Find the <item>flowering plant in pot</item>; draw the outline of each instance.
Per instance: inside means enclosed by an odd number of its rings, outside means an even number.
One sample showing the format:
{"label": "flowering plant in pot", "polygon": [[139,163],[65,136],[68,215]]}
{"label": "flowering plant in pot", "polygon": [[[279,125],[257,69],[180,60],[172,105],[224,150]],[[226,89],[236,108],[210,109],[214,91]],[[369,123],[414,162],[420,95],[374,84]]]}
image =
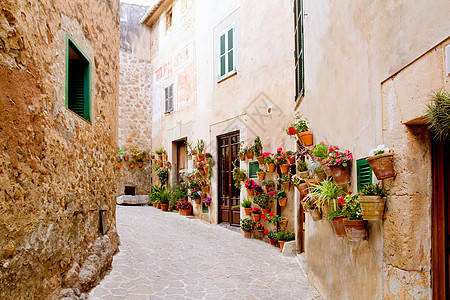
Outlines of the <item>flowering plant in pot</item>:
{"label": "flowering plant in pot", "polygon": [[207,206],[209,206],[211,204],[212,200],[210,197],[206,197],[202,202]]}
{"label": "flowering plant in pot", "polygon": [[251,213],[254,221],[257,222],[259,222],[261,217],[261,210],[258,208],[255,207],[251,209]]}
{"label": "flowering plant in pot", "polygon": [[293,152],[294,151],[289,150],[287,151],[286,152],[286,157],[290,165],[291,164],[295,164],[296,158]]}
{"label": "flowering plant in pot", "polygon": [[277,233],[278,232],[272,231],[268,231],[267,233],[269,241],[272,246],[276,246],[277,242],[278,242]]}
{"label": "flowering plant in pot", "polygon": [[240,222],[240,227],[244,233],[244,237],[246,238],[250,238],[251,236],[251,234],[255,226],[255,222],[253,220],[249,219],[245,218],[247,219],[241,219]]}
{"label": "flowering plant in pot", "polygon": [[322,212],[320,208],[318,207],[315,199],[306,194],[300,196],[300,202],[307,213],[310,213],[311,216],[314,221],[318,221],[322,219]]}
{"label": "flowering plant in pot", "polygon": [[258,179],[262,181],[263,180],[264,180],[266,172],[265,174],[265,171],[260,168],[259,167],[256,173],[258,177]]}
{"label": "flowering plant in pot", "polygon": [[364,220],[382,220],[384,212],[387,193],[386,189],[385,189],[378,184],[370,184],[364,185],[362,189],[359,191],[358,200],[361,206],[362,212],[362,216]]}
{"label": "flowering plant in pot", "polygon": [[327,164],[327,159],[329,155],[328,149],[331,146],[324,144],[323,140],[320,144],[316,145],[313,151],[313,154],[317,159],[320,163],[327,177],[328,176],[332,176],[331,170]]}
{"label": "flowering plant in pot", "polygon": [[337,184],[340,185],[350,183],[350,175],[349,166],[351,161],[353,157],[349,150],[345,150],[344,152],[340,151],[338,146],[330,146],[329,150],[328,148],[329,155],[326,162],[330,169],[333,177]]}
{"label": "flowering plant in pot", "polygon": [[338,200],[342,202],[342,212],[346,214],[347,219],[343,219],[343,224],[349,241],[361,241],[367,239],[367,231],[366,229],[367,225],[367,221],[363,219],[360,203],[357,201],[358,195],[353,195],[350,193],[344,197],[340,197]]}
{"label": "flowering plant in pot", "polygon": [[301,160],[300,160],[297,165],[297,169],[299,172],[299,176],[304,179],[306,179],[309,174],[307,164],[305,161]]}
{"label": "flowering plant in pot", "polygon": [[265,227],[263,224],[259,223],[257,223],[254,228],[258,233],[258,238],[261,239],[264,237]]}
{"label": "flowering plant in pot", "polygon": [[270,223],[268,224],[273,224],[274,226],[278,228],[279,227],[285,228],[287,225],[287,218],[279,216],[273,212],[270,212],[267,218],[267,216],[266,215],[266,220]]}
{"label": "flowering plant in pot", "polygon": [[251,179],[247,179],[249,180],[246,180],[245,186],[247,190],[248,195],[250,196],[257,195],[262,193],[262,187],[255,182],[255,181]]}
{"label": "flowering plant in pot", "polygon": [[395,176],[394,168],[393,163],[394,152],[392,152],[389,148],[384,145],[380,145],[370,151],[370,156],[366,160],[369,164],[376,176],[378,180],[390,178]]}
{"label": "flowering plant in pot", "polygon": [[260,207],[262,209],[269,209],[272,202],[268,194],[267,194],[261,193],[263,194],[260,194],[255,197],[254,196],[253,203],[254,203]]}
{"label": "flowering plant in pot", "polygon": [[245,156],[246,152],[245,149],[241,149],[238,154],[241,161],[244,161],[245,160]]}
{"label": "flowering plant in pot", "polygon": [[308,186],[305,180],[301,178],[296,175],[293,175],[291,178],[292,183],[298,190],[301,195],[303,195],[307,193]]}
{"label": "flowering plant in pot", "polygon": [[234,186],[238,189],[242,188],[241,187],[241,182],[245,180],[246,180],[247,176],[245,171],[237,167],[233,169],[233,173],[232,174],[234,182]]}
{"label": "flowering plant in pot", "polygon": [[253,149],[255,154],[256,158],[260,165],[264,164],[264,159],[262,155],[263,148],[261,140],[259,136],[257,136],[254,141]]}
{"label": "flowering plant in pot", "polygon": [[346,217],[345,213],[341,211],[335,211],[325,215],[326,218],[331,221],[332,226],[337,237],[345,237],[347,236],[343,222]]}
{"label": "flowering plant in pot", "polygon": [[304,146],[309,146],[313,145],[313,138],[312,133],[309,129],[308,122],[305,120],[299,115],[297,115],[296,118],[296,123],[292,124],[287,130],[287,134],[291,136],[292,138],[296,133],[298,137],[301,141]]}
{"label": "flowering plant in pot", "polygon": [[203,153],[205,146],[204,140],[202,139],[201,139],[197,141],[197,150],[198,152],[197,157],[197,161],[203,161],[205,156],[205,154]]}
{"label": "flowering plant in pot", "polygon": [[190,215],[192,211],[192,205],[189,201],[185,200],[177,203],[177,209],[178,209],[180,214],[185,215]]}
{"label": "flowering plant in pot", "polygon": [[245,214],[249,216],[251,215],[251,206],[252,202],[247,198],[244,198],[242,202],[238,205],[231,207],[234,209],[239,207],[243,207],[244,209]]}
{"label": "flowering plant in pot", "polygon": [[289,164],[285,154],[285,152],[283,152],[281,147],[280,146],[277,150],[277,153],[274,154],[274,158],[276,162],[276,163],[280,168],[282,174],[287,174],[289,170]]}
{"label": "flowering plant in pot", "polygon": [[275,163],[275,159],[273,158],[273,154],[269,152],[264,152],[262,155],[263,159],[264,157],[264,162],[268,167],[268,172],[274,172],[276,167]]}
{"label": "flowering plant in pot", "polygon": [[194,188],[190,194],[189,193],[189,197],[193,200],[198,204],[200,204],[201,197],[202,193],[201,190],[199,190],[195,188]]}
{"label": "flowering plant in pot", "polygon": [[282,229],[278,231],[277,234],[278,241],[280,245],[280,252],[282,252],[284,247],[284,245],[285,243],[290,241],[295,240],[295,233],[292,233],[287,230]]}
{"label": "flowering plant in pot", "polygon": [[248,160],[252,160],[253,158],[254,151],[253,150],[253,146],[247,146],[249,147],[245,147],[244,149],[246,157]]}
{"label": "flowering plant in pot", "polygon": [[286,207],[287,200],[287,196],[285,191],[283,190],[279,190],[275,196],[275,199],[278,200],[280,206],[284,207],[285,205]]}
{"label": "flowering plant in pot", "polygon": [[281,185],[283,190],[289,190],[290,186],[290,180],[289,175],[284,175],[280,177],[277,173],[277,181],[279,186]]}
{"label": "flowering plant in pot", "polygon": [[196,168],[199,172],[201,176],[204,176],[205,174],[205,163],[203,162],[199,162],[196,167]]}
{"label": "flowering plant in pot", "polygon": [[275,182],[272,180],[265,180],[261,181],[262,186],[264,186],[265,187],[267,192],[268,192],[269,188],[270,188],[275,186]]}

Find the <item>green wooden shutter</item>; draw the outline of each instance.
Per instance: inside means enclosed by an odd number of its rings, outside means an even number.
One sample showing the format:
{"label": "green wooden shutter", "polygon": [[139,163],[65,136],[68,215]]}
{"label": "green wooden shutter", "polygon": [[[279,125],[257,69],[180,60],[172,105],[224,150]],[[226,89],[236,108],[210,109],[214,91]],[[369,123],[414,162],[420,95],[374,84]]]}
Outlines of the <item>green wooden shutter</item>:
{"label": "green wooden shutter", "polygon": [[228,43],[227,47],[228,53],[228,67],[227,71],[230,72],[234,70],[234,28],[232,28],[228,30]]}
{"label": "green wooden shutter", "polygon": [[258,168],[259,170],[259,163],[257,162],[250,162],[249,165],[249,178],[257,178],[257,173],[256,175]]}
{"label": "green wooden shutter", "polygon": [[357,160],[357,176],[358,180],[357,187],[359,191],[364,185],[373,183],[372,182],[372,170],[370,166],[367,162],[365,158]]}
{"label": "green wooden shutter", "polygon": [[304,33],[303,26],[303,5],[302,0],[295,0],[294,5],[294,17],[295,35],[294,39],[295,45],[295,50],[294,54],[295,58],[295,100],[298,100],[300,96],[304,94],[304,43],[303,37]]}
{"label": "green wooden shutter", "polygon": [[204,204],[202,200],[202,212],[204,213],[208,213],[209,211],[209,207]]}
{"label": "green wooden shutter", "polygon": [[69,60],[69,91],[68,95],[69,99],[69,109],[71,110],[80,116],[84,118],[85,114],[84,110],[85,106],[85,102],[84,97],[85,99],[84,86],[84,65],[80,64],[79,60]]}
{"label": "green wooden shutter", "polygon": [[226,38],[225,34],[224,34],[220,36],[219,40],[220,56],[219,55],[220,69],[219,78],[225,75],[226,73]]}

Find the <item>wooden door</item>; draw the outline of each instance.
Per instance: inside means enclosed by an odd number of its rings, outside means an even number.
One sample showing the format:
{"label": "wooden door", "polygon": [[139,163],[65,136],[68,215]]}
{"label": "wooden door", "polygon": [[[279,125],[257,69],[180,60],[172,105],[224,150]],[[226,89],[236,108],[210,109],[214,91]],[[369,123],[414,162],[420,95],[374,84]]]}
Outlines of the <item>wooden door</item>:
{"label": "wooden door", "polygon": [[432,150],[433,176],[433,204],[432,237],[432,273],[433,299],[450,299],[450,278],[449,273],[450,251],[450,238],[449,234],[450,222],[450,204],[449,206],[450,196],[449,192],[450,186],[450,141],[442,142],[433,141]]}
{"label": "wooden door", "polygon": [[239,159],[238,155],[240,144],[239,131],[217,137],[218,139],[218,172],[219,212],[219,223],[227,223],[234,226],[239,226],[240,220],[240,211],[239,207],[233,209],[232,207],[240,204],[240,190],[234,187],[232,176],[232,173],[234,166],[239,167]]}
{"label": "wooden door", "polygon": [[176,164],[177,172],[177,177],[178,183],[180,183],[182,178],[181,174],[185,174],[183,173],[187,171],[187,149],[185,144],[185,140],[181,141],[178,141],[177,144],[177,166]]}

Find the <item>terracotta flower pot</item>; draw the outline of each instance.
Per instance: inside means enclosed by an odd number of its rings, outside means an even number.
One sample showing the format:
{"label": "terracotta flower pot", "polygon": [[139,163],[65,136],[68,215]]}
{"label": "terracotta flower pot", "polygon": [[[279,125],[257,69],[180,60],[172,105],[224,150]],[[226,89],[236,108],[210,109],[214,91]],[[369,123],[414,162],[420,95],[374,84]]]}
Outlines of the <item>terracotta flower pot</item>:
{"label": "terracotta flower pot", "polygon": [[307,171],[302,171],[304,172],[299,172],[299,174],[300,178],[305,179],[309,176],[309,172]]}
{"label": "terracotta flower pot", "polygon": [[254,191],[250,189],[247,189],[247,195],[250,196],[254,196]]}
{"label": "terracotta flower pot", "polygon": [[281,166],[280,164],[280,169],[282,174],[287,174],[289,170],[290,165],[288,164],[282,164]]}
{"label": "terracotta flower pot", "polygon": [[161,160],[163,159],[163,155],[162,154],[158,154],[158,159]]}
{"label": "terracotta flower pot", "polygon": [[247,238],[251,238],[252,232],[253,231],[243,231],[244,237]]}
{"label": "terracotta flower pot", "polygon": [[308,186],[309,187],[313,185],[315,185],[319,184],[318,180],[314,178],[310,179],[305,179],[306,183]]}
{"label": "terracotta flower pot", "polygon": [[299,139],[301,140],[304,146],[312,146],[313,144],[313,136],[311,131],[306,131],[298,134]]}
{"label": "terracotta flower pot", "polygon": [[327,215],[333,212],[334,212],[339,209],[339,206],[337,202],[335,206],[332,201],[326,201],[323,206],[323,212],[326,216]]}
{"label": "terracotta flower pot", "polygon": [[287,156],[287,158],[290,164],[295,164],[296,161],[295,156],[291,155]]}
{"label": "terracotta flower pot", "polygon": [[281,222],[279,224],[281,228],[286,228],[288,223],[288,219],[283,217]]}
{"label": "terracotta flower pot", "polygon": [[157,209],[161,209],[161,203],[157,203],[156,206]]}
{"label": "terracotta flower pot", "polygon": [[245,159],[245,154],[240,154],[239,157],[241,161],[244,161]]}
{"label": "terracotta flower pot", "polygon": [[161,204],[161,210],[164,211],[168,211],[168,204]]}
{"label": "terracotta flower pot", "polygon": [[266,165],[268,166],[268,172],[275,172],[276,166],[275,164],[270,164]]}
{"label": "terracotta flower pot", "polygon": [[264,235],[264,230],[257,230],[257,238],[261,240],[263,239],[265,234]]}
{"label": "terracotta flower pot", "polygon": [[311,216],[313,220],[314,221],[318,221],[322,219],[322,213],[320,209],[310,209],[306,211],[311,215]]}
{"label": "terracotta flower pot", "polygon": [[380,180],[390,178],[395,176],[394,168],[393,163],[393,159],[394,153],[392,152],[388,152],[390,153],[386,153],[367,158],[366,160],[369,164],[376,176],[378,180]]}
{"label": "terracotta flower pot", "polygon": [[156,155],[155,157],[155,154],[153,154],[149,157],[151,157],[151,159],[155,159]]}
{"label": "terracotta flower pot", "polygon": [[276,245],[278,241],[273,239],[269,238],[269,241],[272,246],[276,246]]}
{"label": "terracotta flower pot", "polygon": [[257,172],[258,179],[262,181],[263,179],[264,181],[265,176],[265,172]]}
{"label": "terracotta flower pot", "polygon": [[139,168],[142,168],[143,166],[143,162],[139,162],[137,163]]}
{"label": "terracotta flower pot", "polygon": [[339,216],[341,217],[337,217],[332,220],[331,221],[335,234],[339,237],[344,237],[346,236],[346,232],[344,226],[343,221],[345,217],[343,216]]}
{"label": "terracotta flower pot", "polygon": [[245,155],[246,155],[246,158],[250,160],[253,159],[253,151],[247,151]]}
{"label": "terracotta flower pot", "polygon": [[287,202],[287,197],[283,198],[278,200],[280,206],[282,207],[286,206]]}
{"label": "terracotta flower pot", "polygon": [[329,167],[332,173],[333,178],[335,182],[337,185],[341,185],[350,183],[350,174],[349,167],[336,166],[330,165]]}
{"label": "terracotta flower pot", "polygon": [[260,221],[261,215],[259,214],[252,214],[252,215],[254,222],[258,223]]}
{"label": "terracotta flower pot", "polygon": [[201,176],[200,173],[195,173],[195,178],[199,178]]}
{"label": "terracotta flower pot", "polygon": [[327,163],[326,162],[327,159],[323,159],[319,161],[321,162],[320,163],[322,167],[322,168],[325,173],[327,177],[332,176],[332,173]]}
{"label": "terracotta flower pot", "polygon": [[195,202],[198,206],[201,202],[201,199],[194,199]]}
{"label": "terracotta flower pot", "polygon": [[205,157],[205,154],[204,153],[200,153],[195,157],[197,157],[197,161],[203,161]]}
{"label": "terracotta flower pot", "polygon": [[251,214],[251,209],[253,208],[244,208],[245,215],[250,216]]}
{"label": "terracotta flower pot", "polygon": [[287,242],[285,241],[278,241],[278,242],[280,246],[280,252],[282,252],[284,247],[284,244]]}
{"label": "terracotta flower pot", "polygon": [[286,191],[288,191],[290,188],[290,183],[289,181],[287,182],[283,182],[282,185],[282,189]]}
{"label": "terracotta flower pot", "polygon": [[344,227],[349,241],[362,241],[367,239],[367,221],[365,220],[350,220],[344,219],[343,222]]}
{"label": "terracotta flower pot", "polygon": [[300,194],[301,195],[303,195],[307,193],[308,186],[307,183],[303,183],[296,186],[296,187]]}
{"label": "terracotta flower pot", "polygon": [[261,156],[257,157],[256,158],[260,165],[264,165],[264,158]]}
{"label": "terracotta flower pot", "polygon": [[181,209],[180,208],[179,213],[184,216],[188,216],[191,215],[191,211],[192,213],[191,209]]}
{"label": "terracotta flower pot", "polygon": [[122,166],[122,162],[117,162],[117,167],[119,170]]}
{"label": "terracotta flower pot", "polygon": [[131,169],[135,167],[135,164],[134,163],[130,163],[129,166]]}
{"label": "terracotta flower pot", "polygon": [[268,209],[262,209],[263,214],[267,214],[266,215],[270,213],[270,208],[266,208]]}
{"label": "terracotta flower pot", "polygon": [[207,175],[209,171],[209,167],[207,166],[204,167],[205,175]]}
{"label": "terracotta flower pot", "polygon": [[365,220],[382,220],[384,212],[386,197],[374,196],[365,196],[359,195],[358,197],[358,201],[360,202],[363,218]]}
{"label": "terracotta flower pot", "polygon": [[162,161],[158,161],[158,165],[159,167],[163,167],[163,162]]}
{"label": "terracotta flower pot", "polygon": [[123,157],[124,161],[128,161],[129,159],[129,155],[124,155]]}
{"label": "terracotta flower pot", "polygon": [[171,163],[170,162],[166,162],[165,166],[167,167],[165,168],[170,168],[171,167]]}
{"label": "terracotta flower pot", "polygon": [[168,159],[168,155],[166,154],[162,154],[162,158],[163,160],[167,160]]}
{"label": "terracotta flower pot", "polygon": [[151,162],[154,166],[156,163],[156,159],[151,159]]}

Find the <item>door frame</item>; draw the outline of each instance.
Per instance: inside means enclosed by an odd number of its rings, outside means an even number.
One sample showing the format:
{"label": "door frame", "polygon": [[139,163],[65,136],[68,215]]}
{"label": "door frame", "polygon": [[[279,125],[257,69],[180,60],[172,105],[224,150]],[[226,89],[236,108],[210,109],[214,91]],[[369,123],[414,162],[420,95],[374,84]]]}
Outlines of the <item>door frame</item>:
{"label": "door frame", "polygon": [[[241,139],[240,134],[240,130],[237,130],[223,134],[221,134],[216,136],[217,146],[217,174],[218,178],[217,183],[217,196],[218,200],[217,219],[219,224],[224,222],[222,220],[221,201],[221,170],[220,157],[221,153],[220,148],[220,144],[219,140],[224,137],[236,135],[239,137],[239,144]],[[233,168],[232,167],[234,163],[230,162],[229,183],[233,186],[232,172]],[[239,224],[233,224],[232,219],[232,212],[229,217],[231,221],[227,223],[231,226],[239,226]],[[231,210],[232,198],[232,192],[229,193],[230,197],[230,208]],[[237,154],[237,165],[240,166],[239,156]],[[240,202],[240,194],[239,196],[239,204]],[[239,211],[240,214],[240,209],[236,209]]]}

